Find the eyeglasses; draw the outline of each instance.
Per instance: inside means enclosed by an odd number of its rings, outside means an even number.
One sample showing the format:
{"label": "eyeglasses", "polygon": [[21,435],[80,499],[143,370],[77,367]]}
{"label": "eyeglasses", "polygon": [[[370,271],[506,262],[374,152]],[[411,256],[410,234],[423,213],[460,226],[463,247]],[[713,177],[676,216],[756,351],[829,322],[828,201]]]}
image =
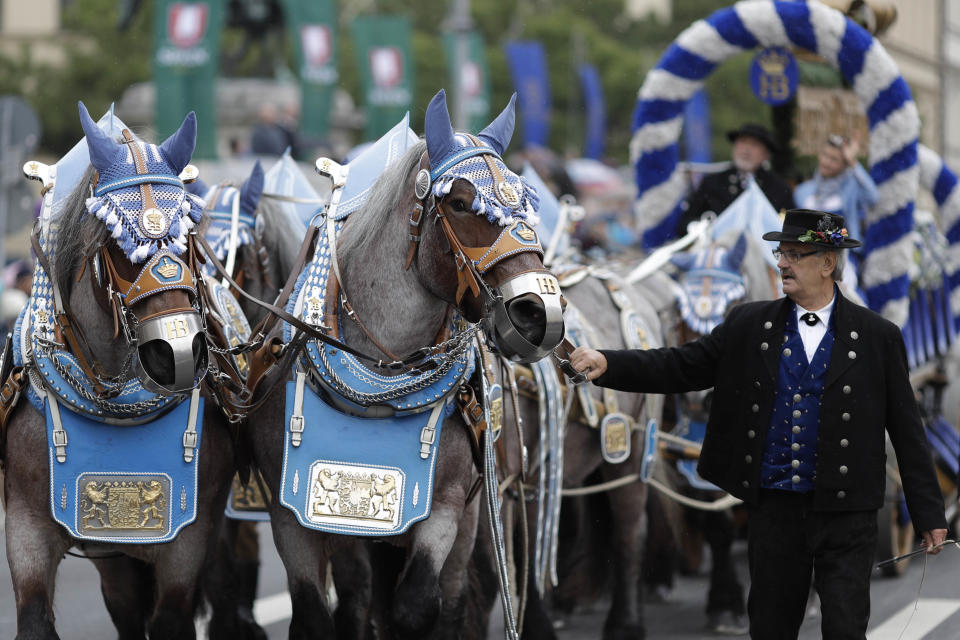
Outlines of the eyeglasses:
{"label": "eyeglasses", "polygon": [[799,263],[800,259],[806,257],[820,253],[820,250],[815,250],[810,252],[802,253],[790,250],[773,249],[772,254],[778,262],[782,256],[787,259],[788,263],[795,264]]}

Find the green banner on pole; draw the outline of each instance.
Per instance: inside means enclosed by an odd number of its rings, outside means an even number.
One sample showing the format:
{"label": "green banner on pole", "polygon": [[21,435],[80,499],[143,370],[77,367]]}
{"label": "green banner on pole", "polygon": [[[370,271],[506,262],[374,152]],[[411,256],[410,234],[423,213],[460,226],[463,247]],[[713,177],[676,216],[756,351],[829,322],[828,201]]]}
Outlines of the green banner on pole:
{"label": "green banner on pole", "polygon": [[313,0],[306,2],[299,0],[284,0],[284,6],[287,18],[287,31],[292,43],[301,84],[301,99],[300,132],[309,136],[322,137],[328,133],[334,91],[339,78],[337,70],[337,27],[336,7],[333,0]]}
{"label": "green banner on pole", "polygon": [[389,16],[365,16],[354,19],[352,30],[360,73],[363,83],[363,99],[366,110],[366,136],[368,140],[376,139],[395,125],[411,108],[413,97],[413,83],[414,75],[410,23],[406,18]]}
{"label": "green banner on pole", "polygon": [[220,35],[223,23],[223,3],[215,0],[206,2],[177,2],[169,0],[155,0],[154,29],[154,80],[156,91],[156,115],[155,124],[160,140],[176,131],[186,114],[192,110],[196,112],[198,123],[198,133],[194,158],[216,159],[216,128],[215,85],[218,71]]}
{"label": "green banner on pole", "polygon": [[[481,35],[475,31],[462,35],[466,40],[466,59],[460,72],[460,79],[466,107],[465,114],[468,120],[468,131],[479,131],[489,123],[489,116],[491,96],[491,84],[484,43]],[[444,47],[448,63],[451,89],[457,86],[455,65],[458,34],[448,33],[444,36]]]}

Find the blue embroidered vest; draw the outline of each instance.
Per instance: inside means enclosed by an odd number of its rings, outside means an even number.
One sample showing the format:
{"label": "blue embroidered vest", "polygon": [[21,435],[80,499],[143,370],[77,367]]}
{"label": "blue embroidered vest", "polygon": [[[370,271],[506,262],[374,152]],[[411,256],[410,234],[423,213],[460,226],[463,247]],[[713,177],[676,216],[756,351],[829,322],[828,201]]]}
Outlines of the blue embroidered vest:
{"label": "blue embroidered vest", "polygon": [[786,490],[804,493],[813,490],[815,474],[821,399],[833,345],[834,333],[832,316],[825,335],[818,346],[812,362],[808,361],[798,329],[795,307],[788,312],[777,380],[777,390],[761,466],[761,488]]}

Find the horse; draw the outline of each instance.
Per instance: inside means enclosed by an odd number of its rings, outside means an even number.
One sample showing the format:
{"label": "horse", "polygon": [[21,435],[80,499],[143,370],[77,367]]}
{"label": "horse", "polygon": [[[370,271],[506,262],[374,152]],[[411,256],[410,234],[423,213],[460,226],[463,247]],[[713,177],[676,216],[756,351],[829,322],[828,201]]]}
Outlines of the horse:
{"label": "horse", "polygon": [[[312,339],[302,350],[292,352],[301,360],[292,379],[286,369],[287,388],[264,392],[262,405],[248,415],[255,458],[271,494],[270,515],[275,541],[287,572],[293,607],[289,637],[302,638],[349,633],[362,637],[369,629],[344,629],[343,600],[338,604],[336,624],[324,597],[326,568],[331,561],[338,590],[350,578],[354,592],[373,593],[375,577],[364,553],[338,554],[334,551],[359,547],[362,539],[380,540],[370,548],[380,561],[372,563],[381,573],[394,566],[398,572],[387,593],[377,632],[385,637],[416,638],[458,631],[465,572],[473,546],[479,503],[467,500],[478,475],[472,463],[471,438],[459,413],[453,410],[453,395],[466,395],[478,323],[484,321],[497,348],[515,358],[540,357],[555,346],[561,333],[559,287],[541,262],[542,251],[531,224],[535,218],[536,194],[499,159],[514,130],[513,102],[477,137],[453,133],[442,90],[428,106],[424,140],[415,142],[378,177],[361,206],[343,221],[331,203],[322,222],[328,233],[320,239],[286,306],[300,322],[283,330],[286,349],[300,337]],[[341,473],[336,514],[327,506],[301,505],[299,487],[312,488],[313,480],[292,472],[290,460],[306,442],[342,433],[332,444],[345,446],[366,429],[381,429],[376,417],[393,414],[415,426],[415,457],[428,463],[424,484],[410,487],[409,472],[392,475],[397,484],[396,515],[372,510],[371,490],[376,481],[386,482],[390,466],[334,463],[332,451],[303,469],[314,479],[326,468]],[[346,370],[324,368],[321,375],[314,362],[338,356],[378,391],[353,392],[336,383]],[[317,161],[341,186],[340,173],[331,160]],[[318,386],[324,375],[331,386]],[[402,427],[393,424],[382,436]],[[336,338],[338,346],[321,345]],[[395,521],[402,511],[409,520]]]}
{"label": "horse", "polygon": [[[202,415],[200,383],[206,370],[208,338],[203,327],[201,284],[192,230],[201,220],[202,201],[184,192],[183,180],[196,177],[196,169],[188,165],[196,137],[196,118],[191,112],[178,130],[159,147],[137,140],[125,128],[117,140],[100,129],[81,102],[79,110],[88,152],[79,145],[55,175],[38,163],[28,163],[24,171],[54,189],[57,216],[47,207],[33,242],[38,258],[30,301],[18,321],[14,337],[14,374],[4,373],[7,390],[3,406],[7,552],[16,600],[19,639],[57,638],[53,610],[54,578],[59,560],[73,546],[80,546],[101,574],[101,592],[121,638],[164,637],[192,638],[196,590],[207,549],[212,547],[232,470],[230,433],[208,402]],[[15,402],[18,375],[30,402]]]}
{"label": "horse", "polygon": [[[235,348],[251,339],[251,331],[269,312],[251,300],[272,300],[279,291],[279,283],[287,278],[304,229],[279,203],[264,195],[265,175],[258,160],[246,179],[237,186],[231,181],[224,181],[211,187],[198,180],[189,185],[191,192],[205,199],[204,219],[198,231],[205,239],[204,252],[211,252],[202,268],[212,299],[207,311],[212,314],[211,322],[224,334],[222,340]],[[204,574],[203,590],[211,608],[207,629],[208,638],[259,639],[267,637],[253,617],[259,565],[259,542],[255,524],[227,517],[220,531],[220,540],[209,558]],[[246,485],[249,492],[259,494],[256,480],[241,482],[253,473],[248,439],[242,425],[233,431],[236,468],[242,471],[235,476],[231,498]],[[242,375],[247,373],[249,352],[232,355],[226,366]],[[227,405],[226,410],[233,420],[242,420],[242,410]],[[214,263],[215,259],[234,282],[227,282]],[[234,284],[247,295],[240,295]]]}

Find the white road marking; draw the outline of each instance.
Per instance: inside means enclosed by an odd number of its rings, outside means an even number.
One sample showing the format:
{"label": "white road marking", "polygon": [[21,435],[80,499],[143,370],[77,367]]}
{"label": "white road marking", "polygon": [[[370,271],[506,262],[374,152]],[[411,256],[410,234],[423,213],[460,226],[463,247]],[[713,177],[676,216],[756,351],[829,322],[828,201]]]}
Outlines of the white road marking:
{"label": "white road marking", "polygon": [[867,633],[867,640],[920,640],[944,621],[960,609],[960,599],[950,599],[921,598],[914,613],[915,603],[911,602],[892,616]]}
{"label": "white road marking", "polygon": [[257,599],[254,604],[253,611],[257,623],[264,627],[283,620],[289,619],[292,614],[292,604],[290,595],[287,591],[277,594]]}
{"label": "white road marking", "polygon": [[[254,617],[260,626],[264,627],[290,618],[292,614],[292,604],[289,592],[283,592],[255,600],[253,609]],[[208,609],[204,616],[200,616],[195,620],[196,636],[197,640],[207,640],[207,625],[210,619],[209,604]]]}

